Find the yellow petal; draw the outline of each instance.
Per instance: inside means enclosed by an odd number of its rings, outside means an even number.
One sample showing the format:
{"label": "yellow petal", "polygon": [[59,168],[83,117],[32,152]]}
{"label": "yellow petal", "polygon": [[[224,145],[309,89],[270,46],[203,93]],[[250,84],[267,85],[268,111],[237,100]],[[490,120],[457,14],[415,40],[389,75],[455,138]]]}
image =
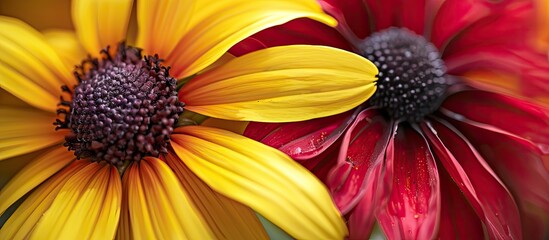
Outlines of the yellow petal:
{"label": "yellow petal", "polygon": [[54,114],[41,111],[35,108],[11,107],[0,105],[0,137],[0,161],[15,156],[38,150],[62,142],[66,133],[65,130],[55,131],[55,126],[52,124],[56,118]]}
{"label": "yellow petal", "polygon": [[342,239],[347,233],[346,227],[331,199],[326,188],[311,173],[281,152],[242,136],[228,131],[200,126],[184,126],[176,129],[171,137],[173,149],[182,161],[201,179],[216,191],[240,202],[250,207],[297,239]]}
{"label": "yellow petal", "polygon": [[213,117],[231,120],[238,120],[272,122],[298,121],[327,116],[343,112],[353,108],[367,100],[376,90],[375,84],[377,69],[370,61],[353,53],[329,47],[321,46],[293,45],[289,46],[275,47],[254,52],[235,59],[222,66],[213,69],[194,78],[181,89],[179,95],[180,100],[186,104],[185,108],[191,111]]}
{"label": "yellow petal", "polygon": [[172,66],[172,74],[177,78],[181,78],[195,74],[213,63],[235,44],[244,39],[264,29],[285,23],[296,18],[308,17],[332,26],[336,26],[336,21],[331,17],[323,13],[321,8],[317,2],[313,0],[256,0],[252,1],[244,0],[226,0],[220,1],[198,0],[189,18],[188,29],[170,55],[165,57],[167,65]]}
{"label": "yellow petal", "polygon": [[21,170],[5,187],[0,190],[0,215],[11,205],[30,191],[60,170],[74,159],[74,155],[62,146],[59,146],[37,158]]}
{"label": "yellow petal", "polygon": [[[109,167],[108,179],[106,189],[103,196],[104,196],[103,202],[99,204],[100,213],[96,217],[96,224],[89,224],[88,220],[84,220],[83,225],[85,224],[83,232],[91,232],[90,239],[112,239],[116,231],[120,216],[122,193],[120,175],[115,167]],[[93,208],[98,209],[98,205],[93,206]],[[95,204],[92,201],[91,204]]]}
{"label": "yellow petal", "polygon": [[168,56],[175,47],[184,34],[189,30],[189,24],[196,6],[197,1],[189,0],[161,1],[153,0],[145,0],[137,2],[137,11],[138,29],[137,46],[143,48],[147,54],[157,54],[162,57]]}
{"label": "yellow petal", "polygon": [[86,58],[86,52],[79,41],[78,37],[74,31],[62,30],[49,30],[42,32],[45,38],[48,42],[59,54],[64,60],[69,70],[75,67],[75,65],[80,64],[82,60]]}
{"label": "yellow petal", "polygon": [[149,157],[142,160],[138,163],[132,164],[125,172],[123,181],[129,212],[132,234],[132,238],[139,239],[210,239],[213,237],[208,228],[204,225],[204,221],[197,212],[184,191],[181,184],[171,169],[164,162],[155,158]]}
{"label": "yellow petal", "polygon": [[166,162],[172,169],[181,182],[184,188],[187,192],[190,198],[210,228],[217,239],[268,239],[268,236],[256,215],[254,211],[247,207],[214,191],[194,174],[178,157],[168,153],[166,158]]}
{"label": "yellow petal", "polygon": [[0,239],[24,239],[28,237],[36,226],[36,224],[51,205],[54,200],[61,189],[70,177],[88,165],[88,163],[84,161],[74,161],[70,165],[41,185],[34,191],[29,196],[17,209],[0,230]]}
{"label": "yellow petal", "polygon": [[82,44],[89,54],[96,56],[107,46],[116,47],[118,43],[126,39],[126,33],[131,12],[133,0],[74,0],[72,6],[72,18],[79,38]]}
{"label": "yellow petal", "polygon": [[36,107],[54,112],[61,92],[61,85],[66,84],[70,86],[74,85],[75,81],[70,69],[67,68],[63,61],[57,54],[53,48],[49,45],[41,34],[26,24],[16,19],[0,16],[0,59],[0,87],[28,103]]}
{"label": "yellow petal", "polygon": [[96,162],[89,162],[86,166],[73,174],[67,181],[56,196],[49,209],[45,212],[32,233],[31,238],[40,239],[86,239],[90,238],[99,239],[112,239],[115,234],[119,218],[121,199],[121,182],[117,169],[111,165],[107,164],[100,164]]}
{"label": "yellow petal", "polygon": [[[131,222],[130,218],[128,202],[129,202],[128,197],[128,189],[127,187],[123,187],[122,194],[122,202],[121,206],[120,219],[118,227],[116,239],[121,240],[130,240],[132,239],[132,235]],[[122,180],[122,184],[123,186],[127,186],[128,182],[128,174],[125,174]]]}
{"label": "yellow petal", "polygon": [[223,55],[216,61],[200,71],[196,74],[201,74],[212,69],[223,65],[229,62],[235,58],[235,56],[229,53],[226,53]]}

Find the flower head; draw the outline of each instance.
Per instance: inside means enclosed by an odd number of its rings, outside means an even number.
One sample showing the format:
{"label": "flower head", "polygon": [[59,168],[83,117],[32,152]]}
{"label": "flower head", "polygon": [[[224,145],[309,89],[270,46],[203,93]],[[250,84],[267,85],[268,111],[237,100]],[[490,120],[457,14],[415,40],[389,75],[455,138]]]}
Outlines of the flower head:
{"label": "flower head", "polygon": [[475,238],[486,234],[493,239],[540,238],[545,235],[549,218],[549,172],[547,160],[549,141],[549,110],[543,105],[528,103],[547,96],[549,87],[549,63],[546,56],[533,48],[526,36],[532,36],[536,9],[533,1],[383,1],[358,1],[321,0],[324,9],[340,22],[335,30],[308,19],[300,19],[255,34],[232,49],[233,53],[238,54],[263,47],[299,43],[327,45],[355,52],[372,61],[379,70],[376,92],[371,99],[351,111],[330,117],[285,124],[250,123],[245,131],[246,135],[283,151],[312,171],[327,184],[338,207],[347,218],[351,238],[367,238],[376,219],[389,239]]}
{"label": "flower head", "polygon": [[[334,26],[334,19],[323,13],[315,1],[138,1],[137,6],[137,40],[124,42],[133,0],[112,1],[74,0],[72,14],[76,32],[52,36],[43,35],[17,19],[0,16],[0,71],[2,96],[14,96],[23,101],[22,106],[1,102],[0,161],[17,162],[23,157],[31,160],[0,192],[0,213],[6,221],[0,230],[0,238],[146,238],[185,238],[198,239],[221,238],[254,239],[267,237],[254,211],[259,213],[297,238],[343,238],[347,230],[325,187],[304,169],[279,151],[229,131],[198,125],[189,117],[189,112],[231,120],[248,120],[269,122],[296,121],[336,114],[353,108],[373,94],[376,69],[370,62],[354,54],[322,46],[289,46],[270,48],[235,58],[226,52],[234,44],[263,29],[305,16]],[[337,85],[324,80],[344,76]],[[301,101],[302,96],[309,96],[312,101]]]}

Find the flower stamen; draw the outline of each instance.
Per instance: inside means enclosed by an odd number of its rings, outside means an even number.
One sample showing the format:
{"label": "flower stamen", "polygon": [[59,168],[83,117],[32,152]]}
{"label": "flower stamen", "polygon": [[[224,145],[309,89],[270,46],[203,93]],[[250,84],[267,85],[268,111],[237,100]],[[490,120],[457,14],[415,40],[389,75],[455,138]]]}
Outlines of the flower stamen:
{"label": "flower stamen", "polygon": [[65,137],[65,145],[70,150],[74,150],[76,158],[87,158],[93,161],[106,161],[119,166],[129,161],[137,161],[146,156],[158,156],[161,152],[166,153],[169,137],[180,115],[183,111],[183,103],[178,101],[176,89],[176,80],[169,75],[169,67],[160,65],[161,60],[156,56],[142,56],[140,49],[129,47],[122,43],[115,54],[111,55],[108,48],[101,51],[102,59],[88,57],[74,72],[79,84],[72,90],[66,86],[61,88],[64,92],[72,95],[72,101],[67,101],[62,96],[59,105],[58,114],[64,116],[64,120],[57,119],[55,123],[56,129],[65,128],[73,131]]}
{"label": "flower stamen", "polygon": [[443,100],[443,96],[449,84],[445,76],[446,68],[436,47],[423,38],[406,29],[394,28],[389,29],[375,33],[363,41],[360,46],[360,54],[373,62],[379,69],[377,85],[378,89],[370,100],[371,104],[383,108],[392,119],[401,119],[411,122],[418,122],[425,116],[435,111]]}

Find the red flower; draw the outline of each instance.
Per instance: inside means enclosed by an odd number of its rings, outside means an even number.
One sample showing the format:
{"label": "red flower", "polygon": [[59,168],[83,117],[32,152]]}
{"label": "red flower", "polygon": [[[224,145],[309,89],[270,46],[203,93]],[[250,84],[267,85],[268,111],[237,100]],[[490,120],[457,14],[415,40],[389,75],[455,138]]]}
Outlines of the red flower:
{"label": "red flower", "polygon": [[478,238],[486,234],[492,239],[540,239],[549,235],[549,111],[546,106],[526,102],[547,97],[549,90],[549,64],[547,57],[529,47],[527,37],[533,33],[535,8],[532,1],[428,0],[349,0],[345,1],[325,0],[320,2],[325,10],[339,20],[340,25],[334,29],[308,19],[300,19],[256,34],[233,48],[232,53],[238,55],[264,47],[291,44],[321,44],[352,51],[369,59],[380,69],[377,92],[369,101],[348,112],[334,116],[302,122],[277,124],[251,123],[245,131],[246,135],[283,151],[312,171],[327,184],[337,205],[349,221],[350,238],[367,238],[376,219],[389,239]]}

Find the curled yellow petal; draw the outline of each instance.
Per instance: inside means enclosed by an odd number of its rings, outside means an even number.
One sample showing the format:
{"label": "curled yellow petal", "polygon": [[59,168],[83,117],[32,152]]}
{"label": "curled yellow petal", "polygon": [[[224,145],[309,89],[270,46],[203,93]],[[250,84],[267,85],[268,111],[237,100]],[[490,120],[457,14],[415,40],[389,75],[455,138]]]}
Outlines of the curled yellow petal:
{"label": "curled yellow petal", "polygon": [[125,198],[128,202],[129,218],[131,226],[126,226],[121,230],[128,229],[132,229],[132,239],[212,239],[212,234],[206,226],[204,221],[196,211],[193,206],[179,181],[171,169],[163,162],[156,158],[148,157],[137,163],[131,165],[124,175]]}
{"label": "curled yellow petal", "polygon": [[300,121],[337,114],[353,108],[367,100],[376,90],[375,84],[377,69],[374,64],[362,57],[346,51],[324,46],[293,45],[269,48],[254,52],[235,59],[221,66],[199,75],[183,86],[179,94],[180,100],[186,104],[186,109],[208,116],[231,120],[274,122]]}
{"label": "curled yellow petal", "polygon": [[72,2],[72,17],[76,30],[78,36],[82,44],[89,54],[96,56],[99,55],[100,50],[108,46],[115,47],[120,42],[126,39],[126,33],[131,12],[133,0],[76,0]]}
{"label": "curled yellow petal", "polygon": [[194,7],[189,16],[190,20],[183,23],[188,25],[188,29],[169,56],[166,56],[166,63],[172,67],[171,73],[177,78],[183,78],[197,73],[216,61],[234,45],[240,41],[260,31],[270,27],[282,24],[294,19],[306,17],[334,26],[336,22],[333,18],[323,12],[319,4],[314,0],[225,0],[221,1],[197,0]]}
{"label": "curled yellow petal", "polygon": [[327,190],[311,173],[281,152],[242,136],[228,131],[201,126],[184,126],[176,129],[171,138],[174,151],[185,164],[201,179],[216,191],[240,202],[250,207],[297,239],[342,239],[347,233],[346,226],[333,203]]}
{"label": "curled yellow petal", "polygon": [[219,239],[268,239],[268,236],[256,215],[255,212],[248,207],[239,203],[216,192],[201,180],[176,156],[170,153],[166,157],[166,162],[172,169],[183,185],[197,210],[199,211],[214,235]]}

